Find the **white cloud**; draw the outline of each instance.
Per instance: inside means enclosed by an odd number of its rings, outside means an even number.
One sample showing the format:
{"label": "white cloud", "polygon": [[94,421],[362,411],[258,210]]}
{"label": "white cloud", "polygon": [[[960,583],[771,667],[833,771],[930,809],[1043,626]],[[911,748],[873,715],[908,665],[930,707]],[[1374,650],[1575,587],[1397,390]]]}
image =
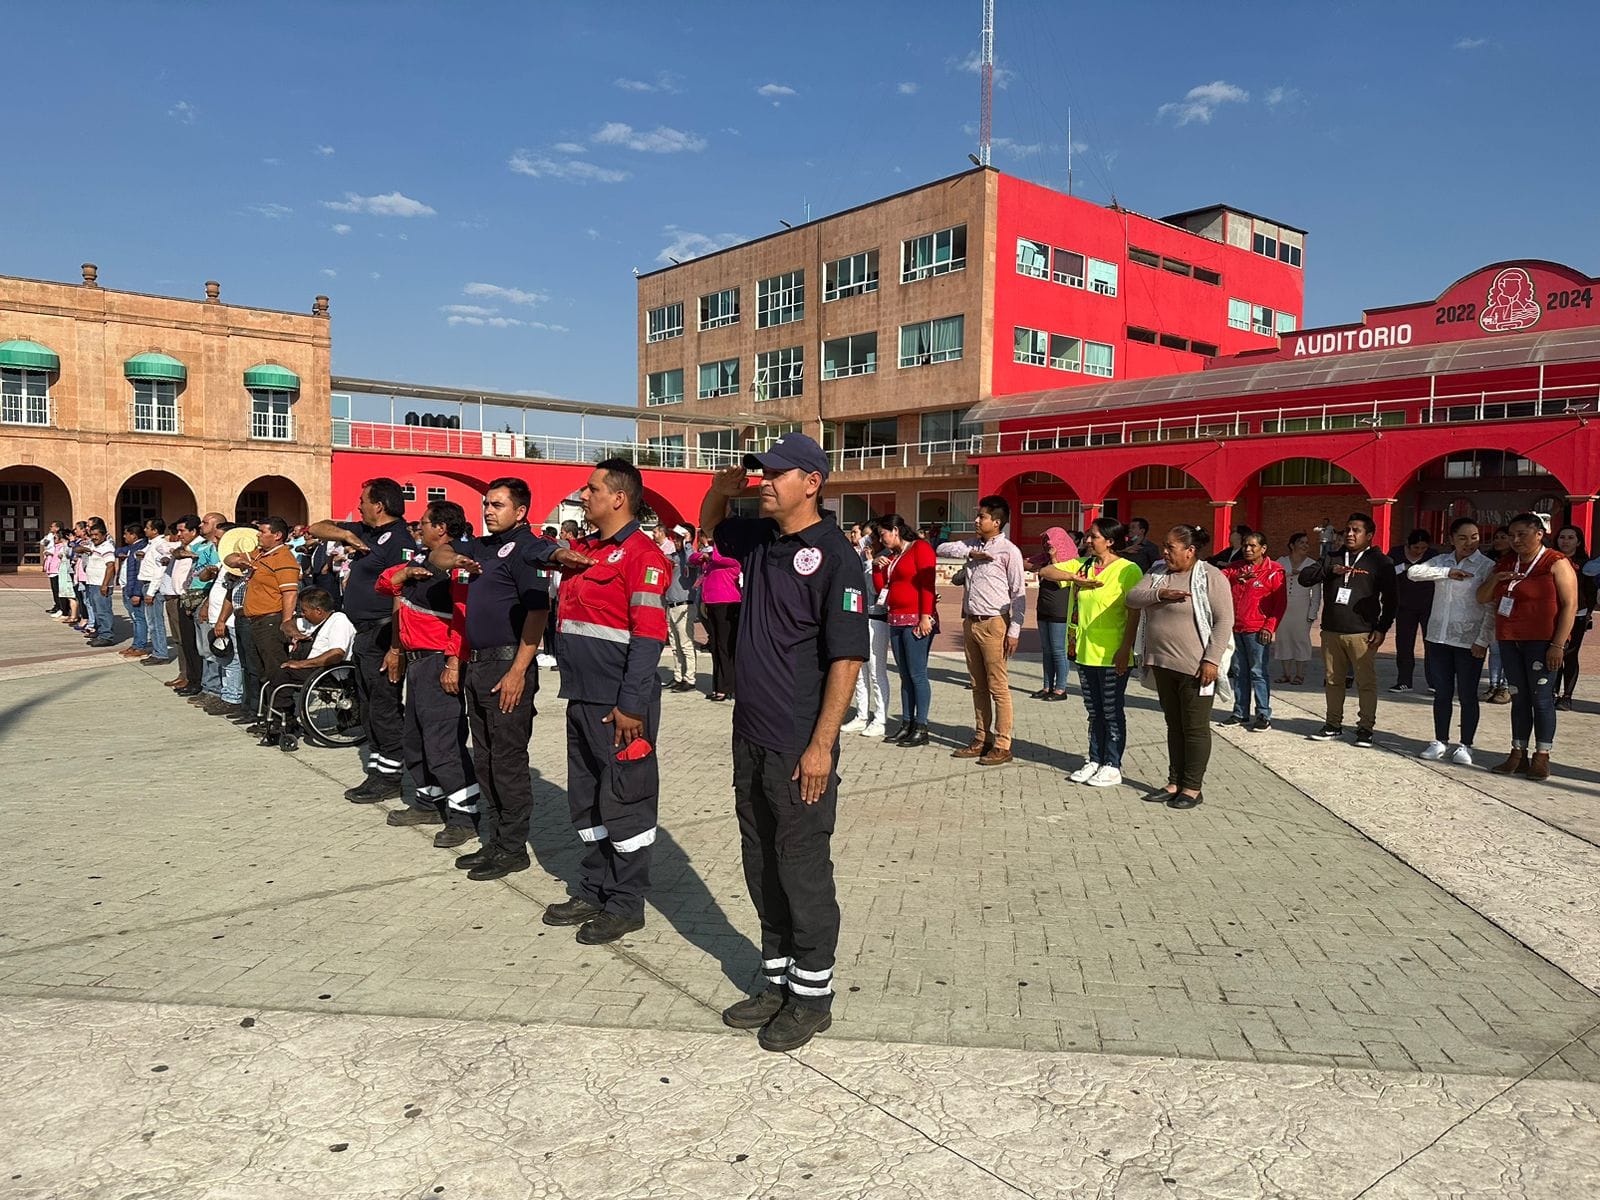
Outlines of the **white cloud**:
{"label": "white cloud", "polygon": [[1037,155],[1045,151],[1047,146],[1043,143],[1022,143],[1008,137],[998,137],[992,139],[991,144],[994,150],[1007,154],[1013,157],[1029,157]]}
{"label": "white cloud", "polygon": [[1300,99],[1301,94],[1298,89],[1285,86],[1277,86],[1268,90],[1263,97],[1264,101],[1269,108],[1275,108],[1283,105],[1292,104]]}
{"label": "white cloud", "polygon": [[602,167],[594,163],[581,160],[559,161],[524,150],[516,150],[508,161],[508,167],[512,172],[537,178],[546,178],[579,183],[619,183],[629,178],[629,171]]}
{"label": "white cloud", "polygon": [[186,100],[180,100],[166,112],[168,116],[184,124],[193,124],[197,116],[197,111],[191,103]]}
{"label": "white cloud", "polygon": [[496,315],[499,310],[478,305],[460,304],[441,305],[441,311],[450,314],[465,316],[479,316],[486,317]]}
{"label": "white cloud", "polygon": [[335,147],[325,144],[320,144],[315,146],[313,152],[320,156],[326,157],[335,155]]}
{"label": "white cloud", "polygon": [[370,274],[370,278],[375,281],[381,279],[382,277],[381,273],[373,270]]}
{"label": "white cloud", "polygon": [[1213,114],[1220,105],[1228,103],[1243,103],[1249,101],[1249,93],[1236,85],[1219,80],[1189,89],[1182,101],[1163,104],[1157,110],[1157,119],[1172,117],[1179,127],[1194,122],[1209,124]]}
{"label": "white cloud", "polygon": [[331,278],[337,277],[337,270],[330,268],[322,268],[321,273],[325,276]]}
{"label": "white cloud", "polygon": [[903,95],[913,95],[917,93],[919,89],[919,85],[915,82],[906,81],[898,84],[897,89],[898,94]]}
{"label": "white cloud", "polygon": [[364,213],[377,216],[414,217],[436,216],[436,210],[426,204],[395,191],[391,193],[363,196],[349,191],[343,201],[322,201],[323,206],[336,211],[352,213]]}
{"label": "white cloud", "polygon": [[587,153],[587,147],[581,143],[571,142],[561,142],[555,144],[552,148],[557,152],[566,154],[577,155]]}
{"label": "white cloud", "polygon": [[498,310],[466,305],[451,305],[441,307],[446,314],[446,324],[450,326],[464,326],[486,328],[522,328],[559,333],[570,332],[565,326],[537,321],[530,321],[499,315]]}
{"label": "white cloud", "polygon": [[261,160],[264,165],[277,167],[282,165],[282,159],[275,157],[266,157]]}
{"label": "white cloud", "polygon": [[1462,36],[1453,45],[1453,49],[1460,51],[1471,51],[1482,47],[1488,43],[1489,39],[1485,37],[1470,37]]}
{"label": "white cloud", "polygon": [[710,235],[685,230],[675,225],[669,225],[663,228],[663,234],[671,239],[656,257],[657,262],[670,265],[672,259],[681,262],[728,247],[742,240],[739,235],[729,233]]}
{"label": "white cloud", "polygon": [[348,234],[352,229],[351,225],[343,223],[338,223],[331,226],[332,231],[338,235],[342,236]]}
{"label": "white cloud", "polygon": [[598,229],[591,227],[585,230],[586,236],[591,240],[600,240],[602,235]]}
{"label": "white cloud", "polygon": [[797,94],[795,89],[786,85],[775,83],[768,83],[756,88],[756,94],[766,98],[773,98],[790,97]]}
{"label": "white cloud", "polygon": [[463,287],[463,294],[476,297],[483,297],[503,300],[514,304],[527,305],[542,303],[550,298],[548,293],[536,292],[515,288],[511,288],[480,282],[471,282]]}
{"label": "white cloud", "polygon": [[652,131],[636,130],[628,124],[620,122],[609,122],[601,127],[591,138],[595,144],[617,145],[640,152],[667,154],[685,151],[696,152],[705,149],[707,142],[698,135],[661,125]]}
{"label": "white cloud", "polygon": [[630,78],[619,78],[614,81],[614,86],[625,91],[644,93],[664,93],[675,94],[680,91],[680,77],[666,71],[660,71],[653,82],[649,82]]}
{"label": "white cloud", "polygon": [[293,211],[291,207],[272,202],[247,205],[247,211],[264,218],[272,220],[281,219],[292,215]]}
{"label": "white cloud", "polygon": [[[981,57],[978,51],[974,50],[966,58],[955,64],[957,70],[981,76]],[[1008,68],[996,63],[993,68],[993,84],[996,89],[1004,90],[1008,87],[1013,74]]]}

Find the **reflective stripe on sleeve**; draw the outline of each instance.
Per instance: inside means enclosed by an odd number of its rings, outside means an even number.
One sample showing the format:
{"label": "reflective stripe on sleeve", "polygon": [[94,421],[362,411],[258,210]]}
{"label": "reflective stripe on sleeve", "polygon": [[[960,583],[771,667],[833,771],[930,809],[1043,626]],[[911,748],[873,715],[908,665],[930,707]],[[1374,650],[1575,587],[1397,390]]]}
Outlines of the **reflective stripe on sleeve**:
{"label": "reflective stripe on sleeve", "polygon": [[609,627],[592,622],[562,619],[559,625],[559,633],[591,638],[625,645],[631,640],[628,630]]}
{"label": "reflective stripe on sleeve", "polygon": [[664,602],[662,596],[651,592],[635,592],[630,595],[630,604],[635,606],[650,607],[660,609],[664,608]]}

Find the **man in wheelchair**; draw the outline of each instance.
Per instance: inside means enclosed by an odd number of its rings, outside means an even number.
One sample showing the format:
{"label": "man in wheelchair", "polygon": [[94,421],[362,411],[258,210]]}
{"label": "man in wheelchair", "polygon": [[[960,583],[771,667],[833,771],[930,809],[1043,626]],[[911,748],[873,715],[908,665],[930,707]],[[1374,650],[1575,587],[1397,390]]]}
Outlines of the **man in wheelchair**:
{"label": "man in wheelchair", "polygon": [[262,746],[277,746],[285,752],[297,751],[300,735],[295,707],[298,692],[316,671],[346,660],[350,655],[356,631],[349,618],[334,609],[332,597],[322,588],[309,588],[300,593],[297,623],[300,633],[291,646],[290,657],[262,683],[260,720],[248,730]]}

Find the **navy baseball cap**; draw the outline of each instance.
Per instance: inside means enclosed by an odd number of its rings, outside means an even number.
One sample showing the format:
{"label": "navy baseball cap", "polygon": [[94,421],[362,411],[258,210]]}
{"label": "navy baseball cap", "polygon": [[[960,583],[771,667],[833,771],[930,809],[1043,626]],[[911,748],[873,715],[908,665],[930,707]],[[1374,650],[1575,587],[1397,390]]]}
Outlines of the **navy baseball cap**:
{"label": "navy baseball cap", "polygon": [[808,473],[817,472],[825,479],[829,476],[828,458],[816,441],[801,433],[788,433],[778,439],[762,454],[746,453],[742,462],[746,470],[760,470],[764,472],[778,472],[798,468]]}

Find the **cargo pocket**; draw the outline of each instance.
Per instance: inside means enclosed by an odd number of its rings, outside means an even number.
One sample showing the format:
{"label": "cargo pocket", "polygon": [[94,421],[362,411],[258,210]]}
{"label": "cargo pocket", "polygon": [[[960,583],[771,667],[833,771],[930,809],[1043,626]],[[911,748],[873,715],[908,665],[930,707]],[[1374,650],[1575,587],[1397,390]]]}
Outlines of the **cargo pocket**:
{"label": "cargo pocket", "polygon": [[621,805],[632,805],[655,795],[658,790],[658,768],[656,756],[653,752],[644,758],[636,761],[619,761],[613,758],[609,767],[610,792],[614,800]]}

